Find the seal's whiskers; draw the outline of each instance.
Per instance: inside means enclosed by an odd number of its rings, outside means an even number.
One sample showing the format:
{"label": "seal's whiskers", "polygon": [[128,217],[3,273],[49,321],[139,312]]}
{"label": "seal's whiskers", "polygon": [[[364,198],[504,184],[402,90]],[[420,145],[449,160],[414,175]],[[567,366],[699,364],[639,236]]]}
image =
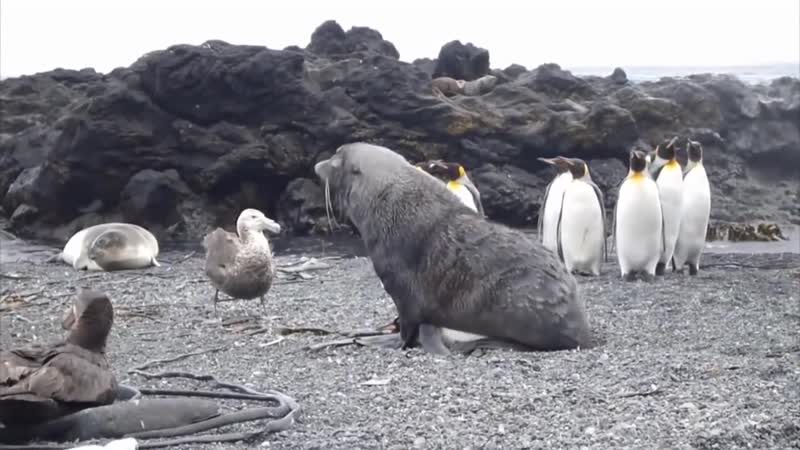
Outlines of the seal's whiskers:
{"label": "seal's whiskers", "polygon": [[333,210],[332,203],[330,197],[330,188],[329,181],[325,179],[325,189],[324,187],[325,202],[326,216],[328,223],[329,228],[329,232],[333,232],[333,225],[335,224],[337,228],[339,226],[334,214],[333,216],[333,221],[331,211]]}

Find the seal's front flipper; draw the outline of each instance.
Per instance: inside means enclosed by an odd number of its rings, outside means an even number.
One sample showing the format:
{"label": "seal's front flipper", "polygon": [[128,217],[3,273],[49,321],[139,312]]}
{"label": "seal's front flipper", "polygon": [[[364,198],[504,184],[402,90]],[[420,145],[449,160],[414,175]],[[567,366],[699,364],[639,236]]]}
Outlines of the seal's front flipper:
{"label": "seal's front flipper", "polygon": [[440,355],[449,355],[451,351],[444,345],[441,328],[430,324],[421,324],[419,327],[419,342],[424,350],[430,353]]}
{"label": "seal's front flipper", "polygon": [[50,257],[45,260],[45,263],[51,264],[61,262],[63,259],[63,254],[64,253],[60,252],[50,256]]}
{"label": "seal's front flipper", "polygon": [[400,334],[403,344],[401,349],[406,350],[404,349],[412,348],[416,342],[419,335],[420,327],[420,323],[406,318],[399,318],[400,328]]}
{"label": "seal's front flipper", "polygon": [[396,350],[401,348],[403,344],[399,333],[382,335],[358,337],[354,339],[354,342],[360,345],[384,348]]}
{"label": "seal's front flipper", "polygon": [[450,348],[453,352],[465,354],[469,354],[478,349],[509,349],[519,351],[531,351],[532,349],[522,344],[497,338],[493,338],[489,337],[470,341],[459,341],[450,343]]}

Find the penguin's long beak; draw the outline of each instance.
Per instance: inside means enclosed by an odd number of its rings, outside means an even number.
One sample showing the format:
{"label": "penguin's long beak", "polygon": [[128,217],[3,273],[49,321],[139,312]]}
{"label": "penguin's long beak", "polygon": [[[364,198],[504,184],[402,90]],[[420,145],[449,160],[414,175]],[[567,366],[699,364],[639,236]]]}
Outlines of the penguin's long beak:
{"label": "penguin's long beak", "polygon": [[537,160],[552,165],[556,165],[557,156],[556,158],[550,158],[538,157]]}
{"label": "penguin's long beak", "polygon": [[674,145],[679,138],[679,136],[674,136],[669,142],[667,145],[669,147],[674,146]]}

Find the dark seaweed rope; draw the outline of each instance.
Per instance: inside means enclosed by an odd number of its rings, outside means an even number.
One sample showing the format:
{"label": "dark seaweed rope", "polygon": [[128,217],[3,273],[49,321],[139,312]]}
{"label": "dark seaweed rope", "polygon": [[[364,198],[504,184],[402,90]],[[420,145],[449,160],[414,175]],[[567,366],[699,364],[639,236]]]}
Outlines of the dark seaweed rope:
{"label": "dark seaweed rope", "polygon": [[[221,382],[211,375],[202,374],[198,375],[185,372],[173,372],[151,373],[135,370],[128,371],[148,378],[187,378],[196,380],[213,382],[215,388],[226,388],[235,392],[231,393],[208,391],[164,390],[150,389],[137,390],[140,395],[165,395],[254,400],[277,403],[279,406],[254,408],[227,414],[184,426],[133,433],[114,439],[133,438],[138,440],[139,448],[158,448],[184,444],[225,442],[246,441],[254,440],[268,434],[288,430],[300,414],[301,409],[294,399],[278,391],[260,392],[235,383]],[[269,422],[263,429],[249,432],[202,435],[154,441],[145,441],[151,438],[165,438],[183,436],[229,425],[262,419],[284,416]],[[84,444],[72,443],[67,445],[43,445],[39,444],[17,445],[0,445],[0,450],[67,450]]]}

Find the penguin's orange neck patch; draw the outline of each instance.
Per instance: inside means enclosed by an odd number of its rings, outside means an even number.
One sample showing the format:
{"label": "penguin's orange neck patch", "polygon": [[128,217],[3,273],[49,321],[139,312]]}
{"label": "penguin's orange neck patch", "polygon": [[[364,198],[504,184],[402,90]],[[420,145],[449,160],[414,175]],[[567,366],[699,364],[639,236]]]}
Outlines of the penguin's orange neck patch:
{"label": "penguin's orange neck patch", "polygon": [[643,172],[632,172],[630,176],[629,177],[631,181],[635,183],[639,183],[643,182],[646,178],[646,177]]}
{"label": "penguin's orange neck patch", "polygon": [[672,159],[663,167],[667,170],[679,170],[680,166],[676,159]]}
{"label": "penguin's orange neck patch", "polygon": [[450,180],[452,181],[448,181],[447,186],[449,189],[454,190],[458,189],[460,185],[461,184],[456,181]]}

